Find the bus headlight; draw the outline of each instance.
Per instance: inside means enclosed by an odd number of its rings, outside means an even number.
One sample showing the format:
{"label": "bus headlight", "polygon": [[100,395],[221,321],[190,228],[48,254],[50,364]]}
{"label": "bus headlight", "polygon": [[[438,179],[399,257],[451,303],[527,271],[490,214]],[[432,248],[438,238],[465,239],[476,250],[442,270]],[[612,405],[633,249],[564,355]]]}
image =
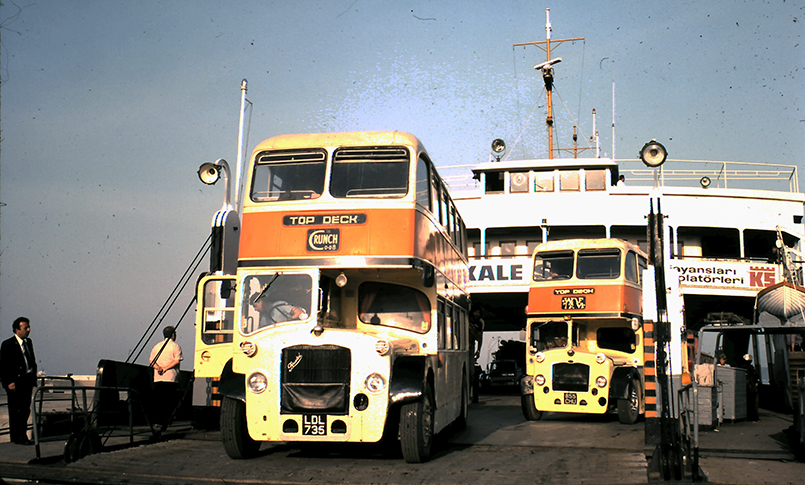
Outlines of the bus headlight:
{"label": "bus headlight", "polygon": [[545,359],[545,354],[542,352],[538,352],[535,356],[534,355],[536,362],[540,363],[544,361]]}
{"label": "bus headlight", "polygon": [[535,382],[538,386],[542,386],[545,384],[546,380],[544,376],[540,374],[535,377]]}
{"label": "bus headlight", "polygon": [[607,383],[607,378],[603,376],[599,376],[596,380],[596,384],[599,388],[603,388],[606,387]]}
{"label": "bus headlight", "polygon": [[250,390],[256,394],[262,393],[266,390],[267,386],[267,379],[265,375],[260,372],[254,372],[249,376],[248,381],[248,386]]}
{"label": "bus headlight", "polygon": [[386,382],[383,376],[377,373],[373,373],[366,378],[365,383],[365,388],[371,393],[377,393],[382,392],[385,388]]}
{"label": "bus headlight", "polygon": [[376,352],[381,356],[385,356],[391,350],[391,345],[389,341],[380,339],[376,342],[375,347]]}
{"label": "bus headlight", "polygon": [[603,364],[606,360],[606,355],[602,353],[598,353],[597,355],[596,353],[596,362],[599,364]]}

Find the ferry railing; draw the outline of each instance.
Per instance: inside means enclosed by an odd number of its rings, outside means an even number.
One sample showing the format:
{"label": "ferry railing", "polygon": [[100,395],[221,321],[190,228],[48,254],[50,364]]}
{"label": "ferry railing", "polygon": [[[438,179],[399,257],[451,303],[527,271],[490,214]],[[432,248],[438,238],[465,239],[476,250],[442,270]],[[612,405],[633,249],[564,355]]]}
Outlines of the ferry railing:
{"label": "ferry railing", "polygon": [[[126,398],[129,445],[134,443],[134,409],[135,403],[146,418],[147,424],[153,434],[154,430],[142,406],[142,401],[138,398],[136,390],[128,387],[98,386],[76,386],[71,377],[55,377],[51,379],[66,379],[71,380],[71,385],[67,386],[46,385],[45,380],[51,377],[45,377],[42,384],[35,388],[31,408],[33,427],[33,438],[37,459],[41,459],[41,443],[47,439],[43,431],[44,417],[49,415],[43,411],[43,402],[50,402],[67,401],[67,398],[55,399],[44,399],[45,394],[62,393],[69,392],[71,405],[69,410],[60,414],[64,417],[69,418],[70,426],[64,453],[65,461],[74,461],[84,456],[100,451],[102,444],[96,429],[99,414],[99,410],[88,402],[87,392],[98,392],[109,391],[126,393]],[[59,439],[64,437],[60,434]]]}
{"label": "ferry railing", "polygon": [[[669,159],[659,168],[659,182],[661,186],[677,186],[700,187],[704,177],[708,178],[715,188],[740,188],[770,190],[782,190],[779,184],[787,184],[786,192],[799,193],[798,170],[797,165],[775,164],[751,162]],[[480,189],[480,182],[473,177],[472,169],[479,164],[459,164],[438,167],[440,174],[452,193],[475,192]],[[626,175],[626,186],[654,186],[654,169],[647,168],[639,159],[615,159],[619,166],[619,173]]]}
{"label": "ferry railing", "polygon": [[[797,165],[769,164],[750,162],[718,161],[668,159],[659,169],[659,177],[660,185],[673,185],[679,182],[690,182],[681,185],[699,185],[706,176],[717,188],[745,188],[746,182],[758,182],[766,184],[773,182],[788,182],[788,192],[799,192]],[[625,159],[618,159],[620,174],[626,174],[627,185],[636,182],[644,182],[648,185],[654,184],[654,169],[647,168],[639,160]],[[702,166],[700,168],[675,168],[677,164]],[[748,188],[761,188],[753,186]]]}

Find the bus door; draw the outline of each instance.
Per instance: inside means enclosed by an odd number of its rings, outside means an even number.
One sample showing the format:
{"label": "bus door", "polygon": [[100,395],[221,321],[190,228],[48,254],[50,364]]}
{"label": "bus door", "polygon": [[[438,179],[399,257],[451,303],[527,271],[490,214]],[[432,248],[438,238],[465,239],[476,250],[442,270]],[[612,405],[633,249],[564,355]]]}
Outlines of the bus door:
{"label": "bus door", "polygon": [[194,362],[194,375],[198,378],[216,378],[220,377],[223,367],[233,357],[233,336],[235,317],[235,275],[226,276],[214,275],[204,277],[198,285],[196,323],[196,336]]}

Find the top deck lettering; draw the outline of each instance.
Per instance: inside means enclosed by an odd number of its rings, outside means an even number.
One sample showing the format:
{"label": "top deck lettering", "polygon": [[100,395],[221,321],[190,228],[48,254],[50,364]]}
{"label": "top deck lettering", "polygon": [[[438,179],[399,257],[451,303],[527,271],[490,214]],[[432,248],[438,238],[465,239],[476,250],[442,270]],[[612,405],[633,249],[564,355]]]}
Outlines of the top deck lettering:
{"label": "top deck lettering", "polygon": [[287,226],[331,225],[356,225],[365,224],[367,220],[366,214],[326,214],[322,215],[287,215],[283,217],[283,225]]}

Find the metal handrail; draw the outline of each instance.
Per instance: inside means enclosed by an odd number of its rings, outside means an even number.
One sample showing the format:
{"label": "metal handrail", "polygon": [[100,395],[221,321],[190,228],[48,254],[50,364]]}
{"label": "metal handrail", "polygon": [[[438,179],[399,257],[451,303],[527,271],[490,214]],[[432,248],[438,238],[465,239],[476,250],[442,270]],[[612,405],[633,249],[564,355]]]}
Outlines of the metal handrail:
{"label": "metal handrail", "polygon": [[36,404],[37,394],[41,394],[46,391],[70,391],[74,404],[77,399],[76,393],[80,391],[82,395],[83,408],[75,406],[71,407],[71,422],[74,418],[74,415],[82,413],[89,417],[85,423],[85,428],[91,428],[93,419],[92,414],[97,412],[88,408],[87,403],[87,391],[111,391],[126,392],[127,396],[129,439],[130,444],[134,444],[133,399],[137,397],[137,392],[132,388],[126,387],[104,386],[84,386],[76,387],[74,384],[70,386],[47,386],[43,385],[39,386],[35,389],[31,407],[33,426],[33,435],[37,459],[41,458],[39,418],[41,413],[41,405],[40,408],[40,413],[37,413]]}
{"label": "metal handrail", "polygon": [[687,457],[691,464],[692,481],[697,482],[701,480],[699,473],[699,441],[698,386],[694,378],[691,383],[686,385],[677,391],[680,417],[680,434],[686,445],[685,448]]}

